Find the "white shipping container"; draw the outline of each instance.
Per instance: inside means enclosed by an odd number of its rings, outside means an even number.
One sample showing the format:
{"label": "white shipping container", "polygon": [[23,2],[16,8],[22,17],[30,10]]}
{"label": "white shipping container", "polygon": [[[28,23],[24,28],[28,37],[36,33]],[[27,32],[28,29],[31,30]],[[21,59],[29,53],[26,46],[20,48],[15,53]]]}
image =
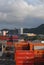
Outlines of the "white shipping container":
{"label": "white shipping container", "polygon": [[41,41],[41,43],[44,43],[44,41]]}

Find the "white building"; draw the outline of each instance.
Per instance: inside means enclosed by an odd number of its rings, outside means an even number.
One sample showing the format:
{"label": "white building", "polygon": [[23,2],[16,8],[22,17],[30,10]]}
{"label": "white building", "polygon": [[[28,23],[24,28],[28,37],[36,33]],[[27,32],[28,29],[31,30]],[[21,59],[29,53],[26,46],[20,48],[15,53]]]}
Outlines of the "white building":
{"label": "white building", "polygon": [[18,31],[19,34],[23,34],[23,28],[20,28]]}
{"label": "white building", "polygon": [[3,36],[7,36],[5,35],[9,32],[7,31],[3,31]]}
{"label": "white building", "polygon": [[3,36],[6,36],[9,31],[7,30],[9,29],[2,29],[1,31]]}

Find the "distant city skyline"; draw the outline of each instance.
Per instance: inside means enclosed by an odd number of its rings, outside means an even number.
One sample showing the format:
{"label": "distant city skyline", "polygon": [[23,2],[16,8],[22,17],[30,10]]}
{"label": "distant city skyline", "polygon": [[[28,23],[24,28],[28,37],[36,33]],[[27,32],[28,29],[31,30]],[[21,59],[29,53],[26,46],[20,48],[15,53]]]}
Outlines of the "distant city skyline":
{"label": "distant city skyline", "polygon": [[14,29],[16,27],[17,28],[21,28],[21,27],[25,28],[29,28],[36,27],[42,24],[44,24],[44,0],[0,0],[0,29],[7,28],[8,28],[12,29],[10,28]]}

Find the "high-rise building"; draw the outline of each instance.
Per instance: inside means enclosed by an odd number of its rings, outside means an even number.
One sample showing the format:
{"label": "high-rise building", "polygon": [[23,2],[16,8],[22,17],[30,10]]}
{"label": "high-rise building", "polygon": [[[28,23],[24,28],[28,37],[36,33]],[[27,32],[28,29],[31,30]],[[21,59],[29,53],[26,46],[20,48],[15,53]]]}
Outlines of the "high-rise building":
{"label": "high-rise building", "polygon": [[23,34],[23,28],[19,28],[21,29],[18,29],[18,33],[21,34]]}

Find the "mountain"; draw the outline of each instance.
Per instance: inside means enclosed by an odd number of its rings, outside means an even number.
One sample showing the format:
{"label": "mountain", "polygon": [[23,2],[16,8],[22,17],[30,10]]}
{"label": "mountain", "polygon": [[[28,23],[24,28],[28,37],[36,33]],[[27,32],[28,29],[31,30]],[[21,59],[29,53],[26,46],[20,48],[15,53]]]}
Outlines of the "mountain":
{"label": "mountain", "polygon": [[44,34],[44,24],[41,24],[41,25],[35,28],[30,28],[32,29],[26,28],[24,28],[24,33],[31,33],[40,34]]}

